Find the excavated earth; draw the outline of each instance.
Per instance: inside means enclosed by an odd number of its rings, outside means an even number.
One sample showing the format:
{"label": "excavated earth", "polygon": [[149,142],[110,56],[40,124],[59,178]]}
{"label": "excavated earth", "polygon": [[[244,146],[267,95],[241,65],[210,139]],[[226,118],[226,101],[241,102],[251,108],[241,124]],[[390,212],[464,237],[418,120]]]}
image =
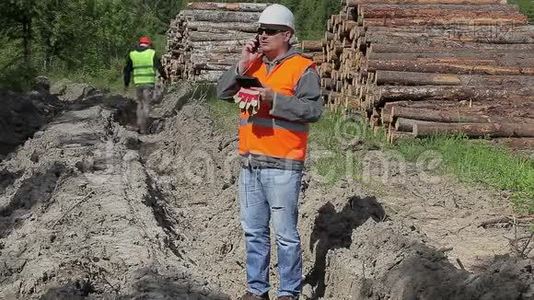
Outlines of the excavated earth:
{"label": "excavated earth", "polygon": [[[152,135],[141,136],[129,129],[133,125],[135,106],[131,100],[119,96],[92,92],[68,99],[62,112],[54,117],[0,162],[0,299],[236,299],[245,289],[244,243],[240,225],[236,194],[238,166],[235,133],[219,126],[206,103],[194,96],[191,87],[185,85],[166,95],[153,112]],[[534,299],[533,252],[515,256],[509,241],[528,233],[527,228],[509,225],[479,226],[484,221],[513,214],[505,194],[465,185],[450,178],[432,175],[422,178],[420,168],[414,164],[389,165],[386,181],[379,161],[388,161],[393,156],[378,150],[370,150],[365,156],[364,169],[368,170],[363,181],[342,180],[334,185],[325,184],[310,162],[303,180],[299,226],[302,235],[305,274],[304,299]],[[276,266],[273,258],[271,277],[276,288]]]}

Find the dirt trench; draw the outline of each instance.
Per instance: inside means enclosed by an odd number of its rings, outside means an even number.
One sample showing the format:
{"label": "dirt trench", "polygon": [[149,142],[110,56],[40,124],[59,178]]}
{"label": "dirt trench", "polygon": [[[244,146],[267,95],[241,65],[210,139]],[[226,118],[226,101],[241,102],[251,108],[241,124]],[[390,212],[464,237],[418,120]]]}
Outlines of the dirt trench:
{"label": "dirt trench", "polygon": [[0,198],[0,293],[0,299],[227,299],[225,295],[210,288],[205,279],[192,273],[191,262],[185,257],[186,249],[178,247],[180,240],[185,238],[181,220],[185,218],[174,211],[147,170],[139,153],[140,145],[139,136],[134,132],[126,130],[120,123],[130,121],[131,109],[130,101],[113,96],[124,103],[118,106],[103,104],[116,102],[102,98],[82,103],[75,103],[46,126],[0,164],[2,194]]}
{"label": "dirt trench", "polygon": [[[191,87],[183,86],[165,97],[155,108],[151,135],[141,136],[127,129],[134,119],[132,103],[118,96],[106,96],[72,106],[0,164],[0,299],[236,299],[245,289],[244,243],[240,227],[236,187],[239,165],[235,151],[236,145],[235,133],[219,128],[212,118],[207,104],[190,93]],[[465,186],[448,178],[422,184],[416,169],[409,166],[400,179],[380,184],[365,184],[344,180],[333,186],[325,185],[312,170],[304,175],[299,224],[302,236],[305,274],[303,299],[534,299],[533,260],[511,257],[508,239],[515,233],[508,227],[478,227],[481,221],[511,212],[502,196],[479,188]],[[381,178],[380,168],[370,168],[369,178]],[[276,288],[275,255],[270,275]]]}

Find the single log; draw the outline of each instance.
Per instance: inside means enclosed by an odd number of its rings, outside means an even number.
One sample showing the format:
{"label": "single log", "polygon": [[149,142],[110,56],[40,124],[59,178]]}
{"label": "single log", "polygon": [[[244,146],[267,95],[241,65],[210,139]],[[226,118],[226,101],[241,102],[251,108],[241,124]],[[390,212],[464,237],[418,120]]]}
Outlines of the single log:
{"label": "single log", "polygon": [[182,10],[179,15],[183,17],[189,21],[199,21],[222,22],[245,22],[254,23],[258,21],[260,14],[255,12],[242,12],[226,11],[204,10]]}
{"label": "single log", "polygon": [[402,85],[406,86],[415,85],[461,85],[461,81],[458,75],[454,74],[423,73],[411,72],[390,71],[378,70],[376,72],[376,83],[379,85]]}
{"label": "single log", "polygon": [[193,61],[220,61],[224,62],[230,60],[238,59],[241,57],[241,53],[216,53],[201,51],[197,52],[191,52],[184,56],[185,59]]}
{"label": "single log", "polygon": [[392,124],[396,119],[408,119],[426,121],[446,123],[487,123],[491,120],[488,116],[473,114],[459,114],[461,113],[441,109],[437,106],[436,109],[416,108],[399,106],[392,106],[389,120]]}
{"label": "single log", "polygon": [[352,30],[357,27],[358,23],[357,21],[348,20],[343,23],[343,30],[345,34],[345,35],[349,35]]}
{"label": "single log", "polygon": [[239,40],[217,41],[194,41],[196,42],[190,41],[186,43],[186,44],[188,48],[197,49],[204,49],[208,47],[217,47],[230,46],[235,47],[240,46],[244,46],[245,44],[249,39],[244,39],[243,40]]}
{"label": "single log", "polygon": [[236,22],[216,22],[194,21],[187,21],[186,25],[188,29],[200,31],[209,31],[205,28],[212,28],[224,30],[231,30],[254,33],[257,32],[258,25],[254,23]]}
{"label": "single log", "polygon": [[509,99],[520,98],[524,101],[530,101],[534,100],[534,87],[524,87],[520,89],[506,89],[502,87],[493,88],[489,87],[455,86],[377,86],[372,89],[372,94],[378,97],[377,101],[374,103],[375,107],[382,106],[383,103],[397,101],[425,101],[430,100],[453,101],[460,101],[464,100],[475,101],[487,101]]}
{"label": "single log", "polygon": [[399,102],[387,102],[389,103],[385,103],[380,112],[381,120],[382,124],[387,124],[392,123],[391,120],[391,114],[394,106],[398,105],[401,103]]}
{"label": "single log", "polygon": [[418,108],[414,107],[393,105],[391,108],[388,122],[393,122],[399,118],[446,123],[503,123],[510,122],[534,125],[534,119],[526,117],[511,117],[504,114],[494,115],[485,115],[477,109],[466,110],[454,109],[450,109],[437,106],[432,109],[428,108]]}
{"label": "single log", "polygon": [[324,54],[319,52],[313,52],[311,53],[302,53],[303,56],[307,58],[311,59],[315,62],[314,63],[318,65],[323,63],[326,62],[326,58]]}
{"label": "single log", "polygon": [[335,81],[330,78],[322,78],[321,81],[321,86],[325,88],[326,89],[330,90],[334,90],[336,83]]}
{"label": "single log", "polygon": [[534,32],[512,32],[500,34],[490,33],[492,32],[484,33],[452,35],[434,35],[428,32],[412,32],[392,31],[390,32],[370,32],[365,34],[365,41],[369,43],[394,44],[399,43],[420,43],[424,39],[427,44],[437,43],[438,44],[446,41],[478,43],[495,44],[530,44],[534,43]]}
{"label": "single log", "polygon": [[407,33],[412,32],[427,32],[430,36],[449,35],[471,35],[492,33],[495,35],[502,35],[517,32],[527,33],[532,31],[534,29],[534,25],[508,26],[501,26],[497,27],[492,25],[481,25],[477,26],[473,25],[450,25],[444,24],[424,28],[415,25],[413,26],[393,27],[387,26],[376,26],[370,27],[365,30],[366,33],[389,32],[403,32]]}
{"label": "single log", "polygon": [[435,33],[427,31],[410,32],[396,31],[385,31],[367,32],[365,35],[365,41],[373,43],[382,43],[390,38],[397,39],[403,39],[405,43],[410,42],[414,43],[422,39],[427,39],[432,42],[453,41],[465,43],[488,43],[511,44],[530,44],[534,43],[534,27],[532,31],[522,32],[504,32],[500,33],[490,32],[475,32],[457,33],[451,32]]}
{"label": "single log", "polygon": [[370,60],[362,64],[367,65],[365,72],[380,70],[417,72],[440,73],[471,74],[515,75],[534,75],[534,59],[502,60],[492,60],[474,59],[470,60],[450,58],[452,59],[428,59],[406,60],[391,60],[387,61],[379,60]]}
{"label": "single log", "polygon": [[343,7],[340,13],[340,15],[342,19],[342,21],[355,19],[356,15],[356,9],[351,7]]}
{"label": "single log", "polygon": [[[215,33],[224,34],[234,30],[223,29],[214,27],[206,26],[200,26],[195,29],[194,30],[190,28],[187,29],[185,35],[186,38],[190,33],[198,31],[209,33]],[[250,32],[251,35],[254,32]],[[224,24],[226,23],[222,23],[220,24]]]}
{"label": "single log", "polygon": [[220,53],[225,53],[230,54],[241,53],[243,46],[239,45],[231,45],[227,46],[223,45],[212,45],[208,46],[205,46],[197,48],[190,47],[189,50],[191,52],[201,52]]}
{"label": "single log", "polygon": [[302,51],[309,52],[322,51],[323,46],[321,40],[303,40],[301,43],[301,47]]}
{"label": "single log", "polygon": [[326,31],[325,33],[324,40],[329,42],[330,41],[334,39],[334,34],[330,32]]}
{"label": "single log", "polygon": [[416,124],[430,124],[435,122],[431,122],[418,120],[403,118],[397,118],[394,124],[396,124],[394,126],[395,130],[405,132],[412,132],[413,130],[413,126]]}
{"label": "single log", "polygon": [[368,4],[364,5],[358,6],[358,15],[364,18],[402,18],[425,17],[461,16],[465,18],[472,17],[482,17],[480,16],[491,17],[495,16],[499,17],[513,14],[517,14],[517,10],[514,6],[508,5],[445,5],[439,4],[422,6],[418,5],[381,4]]}
{"label": "single log", "polygon": [[370,53],[367,57],[371,60],[425,60],[440,59],[445,61],[449,59],[452,59],[456,61],[461,60],[465,60],[504,61],[508,62],[513,61],[520,61],[523,59],[532,60],[534,57],[534,53],[524,52],[526,53],[518,52],[494,51],[461,50],[449,51],[430,53],[432,52],[414,53]]}
{"label": "single log", "polygon": [[401,140],[406,139],[413,139],[415,136],[410,132],[400,132],[392,129],[390,130],[389,131],[387,137],[388,142],[392,144],[396,143]]}
{"label": "single log", "polygon": [[214,42],[221,41],[229,41],[242,40],[251,39],[255,36],[253,34],[237,31],[230,31],[226,33],[219,33],[207,32],[193,31],[188,34],[188,39],[193,42],[210,41]]}
{"label": "single log", "polygon": [[330,78],[336,81],[338,81],[340,76],[340,74],[339,70],[334,69],[331,71]]}
{"label": "single log", "polygon": [[231,11],[252,12],[261,12],[269,5],[264,3],[229,3],[207,2],[193,2],[187,4],[187,9],[200,10],[226,10]]}
{"label": "single log", "polygon": [[[501,99],[493,99],[489,101],[480,101],[476,102],[465,100],[467,101],[444,101],[440,100],[402,101],[391,102],[391,105],[395,106],[436,110],[437,109],[445,111],[454,112],[464,115],[471,114],[486,115],[494,117],[498,117],[501,116],[505,118],[514,117],[530,119],[534,119],[534,104],[523,97],[517,97],[519,98]],[[383,107],[387,104],[386,102]]]}
{"label": "single log", "polygon": [[517,14],[513,14],[501,16],[496,15],[488,17],[481,17],[465,18],[461,16],[448,15],[437,18],[422,18],[424,17],[416,18],[389,18],[363,19],[363,27],[380,26],[411,26],[415,25],[422,26],[447,25],[494,25],[498,26],[505,25],[524,25],[528,24],[528,18],[518,12]]}
{"label": "single log", "polygon": [[439,134],[463,134],[469,137],[534,137],[534,127],[530,124],[500,123],[435,123],[433,124],[414,124],[413,129],[413,134],[417,137],[422,137]]}
{"label": "single log", "polygon": [[[506,4],[506,0],[388,0],[387,3],[390,4],[453,4],[476,5],[499,4]],[[346,0],[346,6],[351,7],[357,7],[358,5],[371,4],[375,3],[376,4],[382,4],[386,1],[382,0]]]}
{"label": "single log", "polygon": [[448,41],[448,42],[432,45],[422,45],[415,43],[404,42],[399,44],[384,44],[372,43],[368,49],[368,53],[426,53],[424,52],[437,53],[447,51],[466,50],[470,49],[482,51],[506,51],[511,52],[534,53],[534,44],[497,44],[475,43],[464,43]]}
{"label": "single log", "polygon": [[329,73],[330,75],[333,69],[333,68],[331,63],[322,63],[320,66],[320,71],[322,74],[321,78],[322,77],[329,77]]}
{"label": "single log", "polygon": [[208,61],[200,62],[201,61],[192,63],[192,68],[196,70],[206,70],[221,71],[225,71],[229,69],[236,62],[212,62]]}
{"label": "single log", "polygon": [[188,59],[194,62],[203,61],[218,61],[223,62],[230,61],[234,61],[239,59],[241,55],[241,53],[215,53],[207,51],[205,52],[195,52],[191,53]]}
{"label": "single log", "polygon": [[463,75],[451,74],[427,73],[391,71],[377,70],[376,73],[376,84],[381,85],[402,85],[407,86],[430,85],[459,85],[482,86],[499,86],[510,87],[514,86],[519,88],[525,86],[534,86],[534,76],[523,76],[517,75],[513,76],[499,75]]}

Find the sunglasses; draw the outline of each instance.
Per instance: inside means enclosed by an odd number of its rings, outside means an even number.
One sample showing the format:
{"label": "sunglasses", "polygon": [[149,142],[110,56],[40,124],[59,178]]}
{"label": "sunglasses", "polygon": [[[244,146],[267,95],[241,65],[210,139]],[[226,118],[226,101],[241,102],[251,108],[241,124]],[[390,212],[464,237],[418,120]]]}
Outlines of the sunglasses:
{"label": "sunglasses", "polygon": [[272,36],[281,32],[283,32],[286,30],[273,29],[263,28],[259,28],[257,32],[259,34],[257,35],[262,35],[264,33],[269,36]]}

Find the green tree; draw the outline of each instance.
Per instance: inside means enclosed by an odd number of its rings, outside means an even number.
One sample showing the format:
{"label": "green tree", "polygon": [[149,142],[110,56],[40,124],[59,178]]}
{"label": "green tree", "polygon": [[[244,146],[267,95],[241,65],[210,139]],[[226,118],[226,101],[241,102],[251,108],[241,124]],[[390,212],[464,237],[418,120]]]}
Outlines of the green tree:
{"label": "green tree", "polygon": [[12,39],[22,39],[23,54],[24,60],[26,66],[31,66],[31,56],[32,28],[33,18],[35,14],[35,2],[31,0],[5,0],[0,3],[0,18],[2,26],[2,34],[7,36]]}
{"label": "green tree", "polygon": [[521,11],[529,17],[529,22],[534,25],[534,1],[530,0],[509,0],[510,3],[518,5]]}
{"label": "green tree", "polygon": [[[5,46],[5,54],[0,59],[0,67],[5,77],[16,79],[15,73],[21,73],[29,79],[32,75],[32,65],[38,71],[46,73],[58,73],[71,77],[76,74],[92,78],[104,78],[112,81],[118,79],[125,55],[134,44],[139,35],[146,34],[154,38],[157,49],[162,50],[169,21],[175,17],[182,5],[182,0],[2,0],[0,4],[0,40]],[[341,0],[281,0],[278,2],[289,7],[295,14],[298,33],[301,39],[321,37],[324,31],[325,22],[331,14],[339,11]],[[274,2],[267,0],[257,0],[252,2]],[[10,68],[9,72],[5,71],[6,66]]]}

